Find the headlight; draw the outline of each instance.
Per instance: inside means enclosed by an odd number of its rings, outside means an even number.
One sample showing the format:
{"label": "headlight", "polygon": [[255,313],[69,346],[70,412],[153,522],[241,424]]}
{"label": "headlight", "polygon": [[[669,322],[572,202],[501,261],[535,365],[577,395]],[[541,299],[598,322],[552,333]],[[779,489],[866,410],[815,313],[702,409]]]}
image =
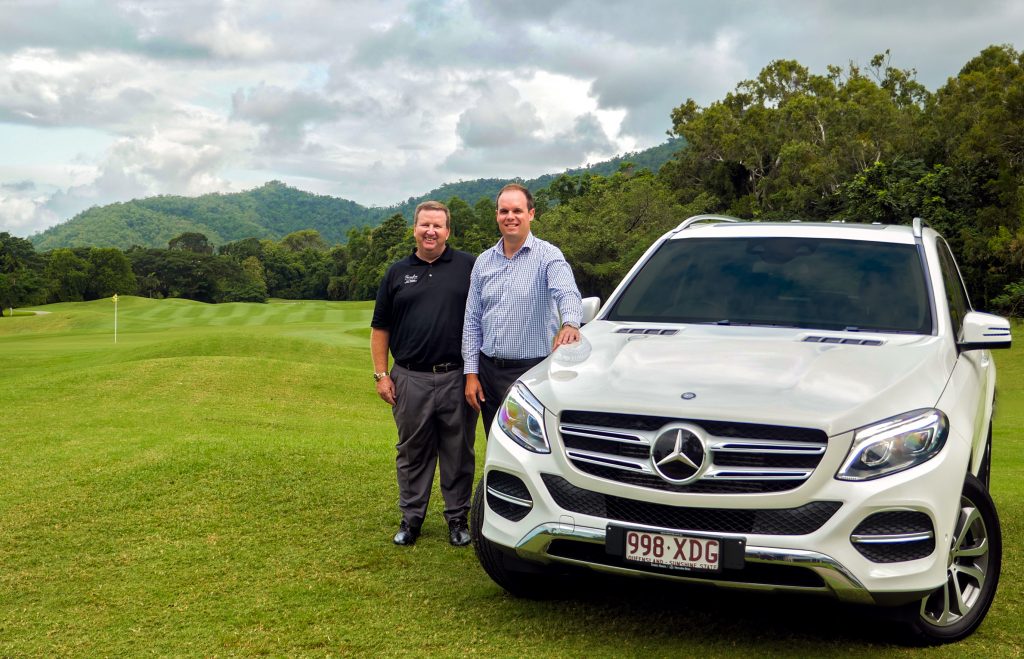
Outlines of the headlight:
{"label": "headlight", "polygon": [[944,446],[948,433],[948,420],[944,413],[935,409],[923,409],[902,414],[855,431],[853,444],[845,461],[836,474],[836,479],[858,481],[869,480],[889,475],[913,467],[935,457]]}
{"label": "headlight", "polygon": [[510,390],[498,411],[496,420],[500,428],[514,441],[527,450],[538,453],[551,453],[544,428],[544,407],[525,386],[517,382]]}

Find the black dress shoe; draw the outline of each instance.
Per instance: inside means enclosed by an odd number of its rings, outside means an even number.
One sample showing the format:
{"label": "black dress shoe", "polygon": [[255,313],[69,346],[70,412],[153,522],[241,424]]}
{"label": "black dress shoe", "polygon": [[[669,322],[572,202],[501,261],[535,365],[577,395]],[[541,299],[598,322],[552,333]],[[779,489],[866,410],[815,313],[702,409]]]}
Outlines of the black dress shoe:
{"label": "black dress shoe", "polygon": [[411,525],[403,519],[400,525],[400,529],[393,539],[394,544],[404,546],[414,545],[420,534],[420,527]]}
{"label": "black dress shoe", "polygon": [[449,540],[451,545],[459,547],[468,545],[471,541],[471,536],[468,529],[467,523],[465,518],[457,518],[449,521]]}

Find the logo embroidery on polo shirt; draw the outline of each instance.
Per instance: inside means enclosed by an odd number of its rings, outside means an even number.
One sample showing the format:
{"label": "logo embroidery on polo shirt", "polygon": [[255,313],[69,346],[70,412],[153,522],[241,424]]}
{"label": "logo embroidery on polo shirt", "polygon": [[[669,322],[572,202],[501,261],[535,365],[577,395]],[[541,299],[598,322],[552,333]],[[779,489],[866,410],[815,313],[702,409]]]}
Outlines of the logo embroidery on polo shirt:
{"label": "logo embroidery on polo shirt", "polygon": [[406,274],[404,277],[404,284],[413,284],[417,282],[419,278],[419,274]]}

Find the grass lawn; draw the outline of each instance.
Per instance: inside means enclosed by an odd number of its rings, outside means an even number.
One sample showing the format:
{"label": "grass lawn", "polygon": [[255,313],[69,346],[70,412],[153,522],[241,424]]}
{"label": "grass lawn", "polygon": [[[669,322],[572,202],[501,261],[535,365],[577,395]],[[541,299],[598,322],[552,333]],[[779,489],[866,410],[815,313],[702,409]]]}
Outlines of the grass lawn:
{"label": "grass lawn", "polygon": [[390,542],[399,520],[394,469],[395,430],[388,408],[374,395],[368,346],[371,303],[289,302],[218,305],[121,297],[117,344],[112,339],[113,306],[110,301],[45,306],[49,314],[0,318],[0,656],[224,655],[747,656],[1020,656],[1024,651],[1024,358],[1019,347],[996,354],[1001,372],[992,482],[1004,529],[1003,576],[996,602],[980,631],[960,644],[924,651],[891,645],[868,616],[827,600],[598,579],[586,592],[555,601],[534,602],[511,599],[485,576],[469,548],[450,548],[436,490],[421,539],[414,548],[396,548]]}

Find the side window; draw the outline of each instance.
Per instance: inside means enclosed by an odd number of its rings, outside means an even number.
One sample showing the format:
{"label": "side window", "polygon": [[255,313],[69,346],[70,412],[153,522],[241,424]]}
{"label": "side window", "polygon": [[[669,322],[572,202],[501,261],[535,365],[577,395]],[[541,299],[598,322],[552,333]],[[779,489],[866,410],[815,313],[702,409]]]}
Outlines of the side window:
{"label": "side window", "polygon": [[959,339],[964,316],[971,308],[970,303],[954,259],[945,241],[937,238],[936,245],[940,267],[953,330],[954,336]]}

